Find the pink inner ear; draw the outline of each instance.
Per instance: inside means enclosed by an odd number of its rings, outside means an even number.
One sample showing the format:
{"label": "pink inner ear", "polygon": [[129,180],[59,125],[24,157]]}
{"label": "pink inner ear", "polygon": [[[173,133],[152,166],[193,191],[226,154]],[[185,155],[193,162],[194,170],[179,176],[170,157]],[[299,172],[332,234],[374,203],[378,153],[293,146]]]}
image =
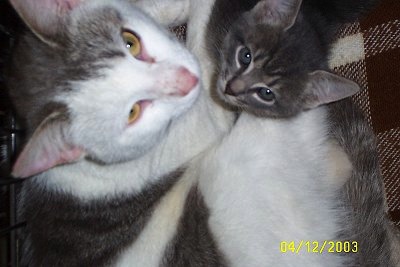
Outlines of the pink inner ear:
{"label": "pink inner ear", "polygon": [[83,1],[81,0],[57,0],[59,6],[65,7],[63,8],[65,9],[72,10],[74,8],[79,4],[81,4],[79,3]]}
{"label": "pink inner ear", "polygon": [[55,14],[61,14],[66,11],[72,10],[73,9],[83,1],[84,0],[11,0],[11,2],[15,2],[28,3],[32,6],[35,6],[43,11],[50,11],[54,13]]}
{"label": "pink inner ear", "polygon": [[32,176],[40,173],[61,164],[69,163],[78,160],[83,154],[83,150],[79,148],[75,147],[64,147],[60,149],[56,147],[43,147],[38,149],[38,147],[33,151],[33,146],[28,143],[28,144],[19,156],[13,168],[12,175],[15,177],[24,178]]}
{"label": "pink inner ear", "polygon": [[20,154],[13,168],[12,175],[16,177],[24,178],[35,175],[61,164],[69,163],[77,160],[84,154],[82,149],[77,147],[71,146],[60,141],[60,139],[50,140],[39,135],[39,138],[33,137]]}
{"label": "pink inner ear", "polygon": [[296,19],[302,0],[260,0],[253,9],[254,16],[259,22],[282,27],[285,30],[289,29],[294,23]]}

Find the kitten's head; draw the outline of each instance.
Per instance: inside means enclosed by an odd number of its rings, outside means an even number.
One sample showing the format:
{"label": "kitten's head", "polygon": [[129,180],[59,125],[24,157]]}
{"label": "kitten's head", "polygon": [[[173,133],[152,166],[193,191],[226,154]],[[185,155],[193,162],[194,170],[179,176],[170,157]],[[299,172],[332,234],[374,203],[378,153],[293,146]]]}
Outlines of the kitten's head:
{"label": "kitten's head", "polygon": [[224,40],[221,52],[221,62],[217,84],[217,95],[226,104],[258,115],[277,118],[294,116],[303,110],[309,109],[325,103],[332,102],[351,95],[358,91],[359,87],[355,83],[323,70],[327,68],[326,51],[313,29],[302,16],[300,12],[301,1],[297,0],[262,0],[255,5],[253,9],[243,14],[230,28]]}
{"label": "kitten's head", "polygon": [[147,16],[126,1],[42,0],[11,0],[12,4],[32,32],[22,37],[17,45],[8,75],[9,92],[20,115],[26,120],[31,137],[15,164],[13,174],[19,177],[31,176],[60,164],[72,162],[86,157],[103,164],[112,164],[135,159],[142,156],[160,142],[172,121],[189,109],[197,97],[199,90],[198,82],[199,68],[194,58],[179,42],[158,26]]}

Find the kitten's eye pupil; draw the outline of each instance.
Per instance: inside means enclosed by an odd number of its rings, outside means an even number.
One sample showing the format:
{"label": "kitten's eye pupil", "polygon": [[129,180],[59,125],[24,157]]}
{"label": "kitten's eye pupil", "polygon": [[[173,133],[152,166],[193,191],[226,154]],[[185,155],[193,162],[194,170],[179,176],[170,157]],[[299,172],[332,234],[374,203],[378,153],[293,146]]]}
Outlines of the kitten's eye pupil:
{"label": "kitten's eye pupil", "polygon": [[257,92],[258,96],[263,100],[267,102],[274,102],[275,100],[275,95],[270,88],[262,87],[257,90]]}
{"label": "kitten's eye pupil", "polygon": [[252,57],[250,49],[246,47],[243,47],[243,48],[239,50],[238,57],[239,63],[242,65],[247,66],[251,63],[252,59]]}

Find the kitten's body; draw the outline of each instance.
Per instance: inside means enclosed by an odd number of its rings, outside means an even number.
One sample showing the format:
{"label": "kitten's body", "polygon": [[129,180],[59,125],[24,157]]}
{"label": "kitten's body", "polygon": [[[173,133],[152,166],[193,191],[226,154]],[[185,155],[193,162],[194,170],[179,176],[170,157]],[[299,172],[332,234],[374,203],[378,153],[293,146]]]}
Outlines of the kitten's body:
{"label": "kitten's body", "polygon": [[[334,253],[329,253],[324,249],[323,253],[313,253],[307,250],[306,242],[319,241],[320,249],[325,241],[335,241],[341,228],[339,219],[346,216],[346,212],[340,209],[341,201],[337,196],[338,185],[332,182],[344,178],[329,173],[330,165],[329,150],[326,120],[326,109],[321,107],[304,113],[291,119],[279,120],[260,118],[245,113],[241,114],[229,136],[225,137],[219,146],[208,153],[202,163],[200,187],[210,211],[209,225],[217,243],[226,257],[230,266],[345,266],[349,259]],[[295,242],[297,248],[293,251],[289,250],[289,242]],[[304,246],[295,252],[302,241]]]}
{"label": "kitten's body", "polygon": [[[266,116],[280,119],[295,116],[298,112],[315,106],[312,102],[316,99],[330,103],[334,97],[349,95],[345,88],[354,86],[321,70],[327,70],[330,42],[342,18],[336,14],[333,18],[318,10],[315,4],[305,1],[301,6],[296,17],[291,16],[290,8],[294,10],[299,1],[281,1],[281,5],[273,1],[260,1],[254,8],[238,17],[221,43],[223,48],[214,50],[214,54],[223,59],[220,65],[217,93],[224,102],[259,116]],[[327,215],[322,222],[339,220],[333,239],[350,240],[357,242],[359,249],[357,254],[347,256],[354,259],[349,266],[396,266],[400,263],[398,258],[399,250],[399,236],[385,213],[383,184],[379,172],[379,167],[374,134],[354,105],[345,100],[343,103],[334,103],[328,110],[331,115],[322,119],[319,123],[327,122],[328,126],[325,130],[330,131],[330,138],[339,144],[350,158],[353,170],[350,178],[336,195],[341,202],[342,213],[334,214],[330,219]],[[315,78],[313,74],[320,73],[322,80],[314,80],[311,84],[321,83],[322,87],[314,93],[307,88],[309,83]],[[247,64],[246,58],[241,60],[241,50],[252,55],[252,62]],[[218,39],[219,33],[214,31],[216,25],[210,24],[210,35]],[[347,179],[337,177],[340,184]],[[312,144],[313,140],[309,140],[303,145]],[[285,217],[290,217],[290,213],[296,211],[288,211]],[[307,219],[307,209],[302,215]],[[326,19],[318,19],[318,13]],[[311,131],[319,127],[307,127]],[[221,18],[216,21],[226,21]],[[304,179],[305,184],[311,184]],[[336,166],[339,170],[343,166]],[[218,4],[227,1],[221,0]],[[303,154],[298,151],[299,157]],[[216,13],[221,13],[217,8]]]}

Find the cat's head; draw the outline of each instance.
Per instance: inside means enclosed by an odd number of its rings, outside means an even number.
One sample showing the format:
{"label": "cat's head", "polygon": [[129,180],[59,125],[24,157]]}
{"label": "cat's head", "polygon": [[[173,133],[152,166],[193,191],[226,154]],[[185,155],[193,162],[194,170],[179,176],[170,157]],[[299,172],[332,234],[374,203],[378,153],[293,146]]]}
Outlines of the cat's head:
{"label": "cat's head", "polygon": [[217,95],[225,104],[262,116],[278,118],[293,116],[304,110],[341,99],[351,95],[359,90],[358,84],[323,70],[327,69],[326,49],[322,44],[312,27],[302,15],[300,11],[301,1],[297,0],[261,0],[249,11],[244,13],[232,25],[225,38],[220,52],[221,60],[217,82]]}
{"label": "cat's head", "polygon": [[162,141],[171,122],[189,109],[196,99],[199,92],[199,68],[195,59],[171,34],[159,27],[147,16],[126,1],[42,0],[11,0],[12,4],[33,34],[28,34],[21,38],[16,48],[8,75],[9,92],[20,115],[27,121],[30,138],[16,162],[13,172],[14,176],[25,177],[44,171],[57,165],[77,161],[85,157],[102,164],[112,164],[136,159],[142,156]]}

